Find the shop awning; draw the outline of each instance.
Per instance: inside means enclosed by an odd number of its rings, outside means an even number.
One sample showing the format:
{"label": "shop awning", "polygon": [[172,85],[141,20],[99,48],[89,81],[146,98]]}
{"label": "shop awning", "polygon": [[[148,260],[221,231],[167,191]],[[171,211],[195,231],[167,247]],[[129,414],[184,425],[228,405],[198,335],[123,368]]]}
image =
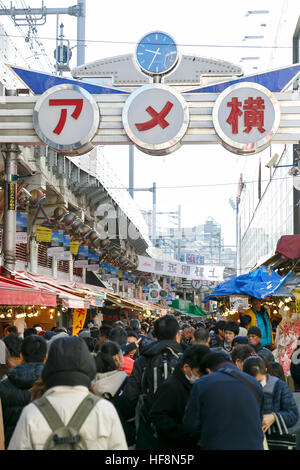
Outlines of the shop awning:
{"label": "shop awning", "polygon": [[48,306],[55,307],[57,304],[57,298],[56,294],[41,288],[39,289],[34,286],[30,286],[27,284],[19,280],[7,278],[0,275],[0,304],[13,306],[18,305],[33,305]]}
{"label": "shop awning", "polygon": [[138,299],[131,298],[129,299],[115,294],[107,293],[106,298],[110,301],[122,308],[126,308],[134,310],[141,312],[149,310],[153,311],[155,310],[161,313],[168,311],[170,307],[156,304],[152,304],[146,301]]}
{"label": "shop awning", "polygon": [[[35,287],[42,286],[42,288],[52,293],[61,299],[62,307],[67,308],[82,308],[87,309],[90,307],[91,303],[89,299],[86,299],[82,293],[78,294],[74,293],[68,288],[63,288],[58,279],[49,276],[37,275],[33,273],[27,272],[18,272],[17,276],[22,279],[22,283],[27,283]],[[37,277],[39,281],[35,279]]]}

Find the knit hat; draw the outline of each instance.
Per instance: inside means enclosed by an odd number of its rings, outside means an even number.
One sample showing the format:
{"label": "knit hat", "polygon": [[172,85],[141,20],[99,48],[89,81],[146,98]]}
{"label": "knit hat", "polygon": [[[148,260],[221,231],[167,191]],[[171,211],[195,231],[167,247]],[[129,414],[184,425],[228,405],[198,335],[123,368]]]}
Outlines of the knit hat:
{"label": "knit hat", "polygon": [[247,336],[236,336],[232,341],[232,345],[237,344],[249,344]]}
{"label": "knit hat", "polygon": [[254,335],[260,338],[262,337],[262,334],[260,328],[256,327],[257,326],[253,326],[248,329],[248,336],[250,335]]}
{"label": "knit hat", "polygon": [[47,360],[42,373],[42,379],[47,389],[56,386],[72,386],[81,385],[89,388],[96,374],[96,367],[94,358],[89,351],[85,341],[81,338],[74,336],[72,337],[64,336],[54,341],[50,349]]}

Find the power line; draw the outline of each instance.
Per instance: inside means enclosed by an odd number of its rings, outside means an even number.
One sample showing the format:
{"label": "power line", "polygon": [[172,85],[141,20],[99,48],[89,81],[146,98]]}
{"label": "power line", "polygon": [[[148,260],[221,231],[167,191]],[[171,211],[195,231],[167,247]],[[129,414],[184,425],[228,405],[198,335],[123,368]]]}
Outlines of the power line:
{"label": "power line", "polygon": [[[246,46],[248,45],[222,44],[201,44],[187,43],[185,44],[177,44],[177,46],[182,47],[190,47],[213,48],[230,48],[253,49],[292,49],[292,46],[282,46],[278,45],[268,46],[264,45],[262,46],[256,45],[252,45]],[[68,41],[77,43],[80,42],[92,43],[113,44],[121,44],[136,45],[136,41],[127,41],[105,40],[82,39],[72,38],[67,38]],[[2,36],[14,38],[24,38],[24,35],[21,36],[9,34],[2,34],[0,37]],[[56,41],[56,38],[52,37],[46,37],[41,36],[40,39],[46,41]]]}

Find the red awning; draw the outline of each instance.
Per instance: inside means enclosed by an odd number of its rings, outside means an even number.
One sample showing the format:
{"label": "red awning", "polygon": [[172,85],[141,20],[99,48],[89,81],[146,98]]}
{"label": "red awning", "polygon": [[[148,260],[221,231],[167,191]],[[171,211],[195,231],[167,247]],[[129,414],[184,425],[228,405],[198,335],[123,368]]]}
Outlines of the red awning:
{"label": "red awning", "polygon": [[300,258],[300,235],[283,235],[279,240],[277,244],[276,250],[276,254],[277,253],[289,259],[296,259]]}
{"label": "red awning", "polygon": [[49,306],[54,307],[57,305],[56,300],[56,294],[48,292],[42,289],[38,289],[34,287],[30,287],[26,284],[21,281],[13,279],[8,278],[0,275],[0,305],[7,305],[11,306],[18,305],[26,305]]}

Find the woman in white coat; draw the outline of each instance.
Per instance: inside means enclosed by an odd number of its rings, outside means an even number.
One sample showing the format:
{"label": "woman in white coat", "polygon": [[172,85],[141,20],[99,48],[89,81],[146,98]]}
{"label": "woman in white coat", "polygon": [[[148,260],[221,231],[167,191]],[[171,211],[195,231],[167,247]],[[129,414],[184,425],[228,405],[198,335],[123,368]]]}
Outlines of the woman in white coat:
{"label": "woman in white coat", "polygon": [[[69,422],[75,411],[86,396],[90,393],[91,383],[96,374],[95,359],[90,353],[84,340],[74,336],[57,339],[50,348],[49,355],[42,374],[42,379],[46,390],[43,395],[51,404],[65,425]],[[122,426],[115,408],[108,400],[100,399],[94,406],[80,428],[80,434],[85,442],[88,450],[127,450],[128,448]],[[36,405],[32,402],[24,408],[11,439],[8,450],[43,450],[46,442],[52,433],[50,426]]]}

